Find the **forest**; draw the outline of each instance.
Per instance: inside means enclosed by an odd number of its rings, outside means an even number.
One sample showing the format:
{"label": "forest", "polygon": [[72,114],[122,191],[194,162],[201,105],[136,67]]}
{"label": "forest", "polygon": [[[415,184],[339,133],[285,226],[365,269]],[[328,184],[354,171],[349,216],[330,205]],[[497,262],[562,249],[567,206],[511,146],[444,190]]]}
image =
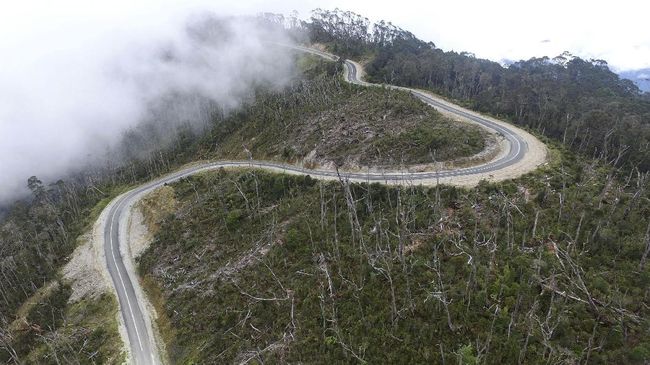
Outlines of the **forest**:
{"label": "forest", "polygon": [[553,58],[544,57],[514,62],[506,68],[493,61],[476,58],[472,53],[447,51],[437,48],[433,42],[424,42],[412,34],[384,20],[371,25],[367,18],[349,11],[315,9],[310,20],[297,26],[296,32],[306,32],[312,42],[325,44],[333,52],[352,59],[367,60],[366,69],[368,81],[428,89],[461,103],[470,108],[505,119],[562,142],[575,152],[641,171],[650,171],[650,94],[641,92],[632,81],[621,78],[610,70],[605,60],[583,60],[566,52]]}
{"label": "forest", "polygon": [[[383,151],[394,156],[387,164],[409,163],[421,158],[429,159],[428,151],[437,150],[439,159],[462,157],[483,149],[484,133],[474,126],[458,126],[403,92],[384,90],[368,90],[341,82],[341,66],[314,58],[297,56],[300,71],[290,86],[281,91],[259,88],[242,109],[232,113],[225,113],[216,105],[204,104],[206,119],[202,126],[181,126],[169,134],[164,131],[167,126],[154,119],[126,132],[118,149],[119,160],[107,159],[106,165],[93,167],[52,183],[44,182],[34,175],[26,183],[32,195],[6,208],[6,215],[0,224],[0,349],[0,361],[27,359],[41,363],[61,361],[87,363],[119,359],[119,349],[112,345],[117,339],[114,318],[102,319],[102,312],[115,313],[115,298],[110,296],[82,300],[78,303],[66,303],[70,294],[69,284],[61,277],[60,268],[68,262],[82,235],[88,231],[111,199],[132,187],[178,168],[184,164],[203,159],[246,159],[251,157],[297,163],[313,148],[319,149],[322,133],[337,126],[351,125],[356,130],[372,131],[377,138],[366,139],[370,149],[352,151],[361,146],[358,140],[339,141],[320,152],[321,162],[346,160],[348,156],[357,155],[357,160],[378,159],[374,151]],[[417,148],[402,149],[397,142],[409,136],[420,138]],[[36,323],[43,310],[53,313],[49,323]],[[44,301],[36,306],[24,305],[36,296]],[[302,132],[297,126],[310,123],[314,126]],[[351,130],[349,139],[366,137]],[[412,129],[415,122],[422,122],[418,128]],[[392,128],[386,128],[384,123],[392,123]]]}
{"label": "forest", "polygon": [[330,182],[253,170],[211,172],[188,178],[166,187],[167,201],[157,203],[173,207],[158,218],[156,239],[140,260],[140,269],[160,316],[159,323],[172,363],[452,363],[465,364],[492,363],[643,364],[650,356],[648,321],[650,277],[646,261],[650,238],[648,191],[633,175],[626,182],[613,180],[611,168],[573,157],[572,153],[560,147],[553,150],[553,163],[519,179],[500,183],[483,183],[471,190],[442,186],[434,188],[404,187]]}
{"label": "forest", "polygon": [[[464,189],[445,186],[396,188],[339,181],[322,183],[307,177],[293,177],[248,170],[200,175],[170,185],[176,208],[155,222],[162,228],[140,262],[140,272],[161,315],[160,324],[172,360],[183,363],[220,363],[225,361],[343,363],[412,362],[441,363],[646,363],[650,360],[649,323],[650,253],[650,100],[631,83],[613,74],[602,60],[582,60],[570,55],[517,62],[507,67],[463,53],[445,52],[386,21],[375,24],[352,12],[315,10],[309,22],[266,14],[268,21],[282,22],[298,39],[327,46],[334,54],[365,61],[369,80],[432,90],[458,103],[527,128],[550,146],[549,165],[519,179]],[[473,153],[482,146],[481,133],[468,129],[447,134],[444,142],[435,141],[440,129],[454,131],[439,115],[416,108],[408,97],[379,90],[369,92],[340,83],[337,65],[309,63],[287,90],[258,90],[241,110],[228,114],[217,105],[204,104],[205,124],[182,126],[165,135],[153,119],[124,134],[118,157],[52,183],[25,177],[32,195],[0,210],[0,361],[10,363],[77,364],[122,363],[115,320],[116,302],[112,295],[70,303],[70,285],[61,278],[60,270],[107,203],[120,193],[195,160],[253,156],[296,162],[310,151],[299,149],[300,134],[273,146],[286,130],[294,130],[303,114],[329,128],[348,110],[362,116],[358,103],[373,99],[372,118],[393,110],[394,121],[406,117],[428,118],[431,124],[410,129],[387,144],[413,137],[423,145],[408,151],[390,151],[396,161],[413,160],[433,146],[452,155]],[[345,156],[346,152],[324,148],[323,159]],[[458,152],[448,147],[460,141],[465,143]],[[360,151],[370,162],[378,156]],[[414,108],[412,115],[395,109]],[[261,127],[268,138],[254,134]]]}

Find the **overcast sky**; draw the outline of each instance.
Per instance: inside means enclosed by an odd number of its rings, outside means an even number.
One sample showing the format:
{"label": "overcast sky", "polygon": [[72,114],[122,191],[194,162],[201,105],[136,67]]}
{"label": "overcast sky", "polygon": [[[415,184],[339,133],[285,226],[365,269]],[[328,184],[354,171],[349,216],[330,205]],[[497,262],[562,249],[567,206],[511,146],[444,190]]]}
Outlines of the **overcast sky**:
{"label": "overcast sky", "polygon": [[0,47],[12,43],[12,47],[29,37],[44,32],[53,32],[65,37],[67,31],[77,31],[79,23],[87,26],[88,36],[111,29],[130,32],[137,31],[149,32],[156,27],[161,31],[169,28],[160,25],[180,18],[186,13],[202,9],[209,9],[217,12],[242,14],[269,11],[287,13],[295,9],[303,17],[308,17],[310,10],[319,7],[329,9],[337,7],[354,11],[367,16],[372,20],[385,19],[413,32],[422,39],[432,41],[445,50],[470,51],[481,57],[499,61],[503,59],[524,59],[536,56],[555,56],[566,50],[583,57],[606,59],[617,71],[650,67],[650,32],[647,27],[650,15],[650,3],[638,0],[599,1],[548,0],[540,1],[505,0],[391,1],[363,0],[294,0],[278,1],[250,0],[136,0],[78,0],[38,1],[22,0],[18,1],[4,1],[0,8]]}
{"label": "overcast sky", "polygon": [[598,0],[538,0],[534,1],[518,0],[431,0],[427,1],[407,0],[392,1],[362,0],[312,0],[279,2],[281,1],[238,1],[238,11],[244,12],[250,9],[272,8],[278,11],[298,10],[302,16],[309,16],[309,10],[318,7],[329,9],[337,7],[362,14],[374,20],[384,19],[413,32],[421,39],[434,42],[437,46],[446,50],[469,51],[480,57],[499,61],[503,59],[519,60],[537,56],[556,56],[566,50],[585,58],[598,58],[607,60],[617,71],[650,67],[650,32],[647,27],[650,21],[650,2],[639,0],[602,1]]}
{"label": "overcast sky", "polygon": [[[373,21],[384,19],[413,32],[421,39],[434,42],[445,50],[468,51],[496,61],[525,59],[535,56],[555,56],[567,50],[581,57],[606,59],[617,71],[650,67],[650,31],[644,29],[649,13],[643,1],[620,0],[613,2],[555,0],[533,1],[487,1],[451,0],[447,1],[307,0],[268,1],[258,0],[18,0],[0,0],[0,202],[14,196],[30,175],[37,175],[45,180],[52,179],[104,152],[128,129],[137,126],[148,103],[156,94],[180,87],[200,90],[206,97],[236,105],[239,99],[233,95],[243,94],[251,80],[272,77],[281,85],[281,67],[267,65],[261,60],[270,59],[268,47],[260,46],[259,38],[266,37],[243,25],[232,32],[236,38],[219,49],[206,49],[192,42],[184,32],[185,27],[197,13],[209,11],[222,15],[243,15],[264,12],[288,13],[296,9],[300,17],[307,18],[313,8],[333,9],[337,7],[366,15]],[[172,66],[159,62],[160,48],[171,47],[177,51],[181,62]]]}

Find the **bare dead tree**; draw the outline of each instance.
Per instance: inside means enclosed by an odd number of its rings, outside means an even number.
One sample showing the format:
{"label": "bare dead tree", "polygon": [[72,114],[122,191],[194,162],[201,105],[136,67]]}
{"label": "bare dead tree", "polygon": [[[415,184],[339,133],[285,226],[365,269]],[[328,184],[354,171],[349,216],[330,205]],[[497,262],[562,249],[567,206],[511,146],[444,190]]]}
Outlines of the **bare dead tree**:
{"label": "bare dead tree", "polygon": [[588,341],[587,347],[583,350],[583,353],[586,353],[585,358],[584,364],[586,365],[590,363],[589,362],[591,354],[594,350],[601,350],[604,343],[604,339],[601,339],[600,343],[596,347],[595,344],[596,340],[595,337],[597,332],[598,324],[596,321],[593,326],[591,335]]}
{"label": "bare dead tree", "polygon": [[445,310],[447,318],[447,323],[450,330],[453,331],[456,329],[452,322],[451,315],[448,307],[451,302],[447,297],[442,278],[440,264],[439,249],[439,245],[434,246],[433,256],[430,264],[426,264],[426,266],[433,270],[436,274],[436,278],[435,289],[429,293],[424,302],[425,302],[432,298],[438,300],[443,306]]}
{"label": "bare dead tree", "polygon": [[519,353],[518,360],[518,364],[522,364],[525,363],[525,359],[528,345],[530,339],[533,335],[534,328],[533,323],[536,319],[535,313],[538,309],[539,303],[536,297],[535,300],[531,306],[530,310],[526,313],[526,321],[527,325],[525,327],[527,330],[526,337],[523,345]]}
{"label": "bare dead tree", "polygon": [[641,260],[639,264],[639,270],[644,270],[645,266],[648,256],[650,253],[650,219],[648,219],[648,225],[645,234],[644,238],[645,244],[645,248],[642,255]]}
{"label": "bare dead tree", "polygon": [[342,187],[348,212],[348,217],[351,228],[353,233],[352,238],[353,245],[355,241],[355,235],[360,245],[360,251],[363,251],[365,248],[363,233],[361,227],[358,216],[357,211],[356,201],[353,196],[350,187],[350,183],[348,179],[343,179],[340,174],[337,167],[336,171],[340,183]]}
{"label": "bare dead tree", "polygon": [[[250,214],[252,214],[251,206],[249,201],[242,189],[240,185],[237,181],[230,179],[228,179],[236,188],[240,195],[244,200],[247,212]],[[198,192],[197,194],[197,201],[198,199]]]}
{"label": "bare dead tree", "polygon": [[536,315],[534,318],[537,323],[539,327],[540,332],[542,336],[542,343],[545,347],[545,354],[548,350],[549,358],[556,351],[551,341],[556,330],[562,319],[562,313],[553,310],[556,308],[554,304],[556,300],[555,293],[551,293],[551,298],[549,302],[549,306],[543,322]]}

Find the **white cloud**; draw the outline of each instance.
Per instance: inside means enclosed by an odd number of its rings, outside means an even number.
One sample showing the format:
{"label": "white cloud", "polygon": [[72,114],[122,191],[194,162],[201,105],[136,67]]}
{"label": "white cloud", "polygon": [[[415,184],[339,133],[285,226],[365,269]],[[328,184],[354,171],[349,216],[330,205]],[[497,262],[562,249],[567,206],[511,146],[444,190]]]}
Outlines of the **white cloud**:
{"label": "white cloud", "polygon": [[[30,3],[2,15],[0,34],[11,34],[0,42],[0,202],[9,198],[23,187],[29,176],[36,175],[45,180],[54,179],[82,164],[107,158],[106,152],[119,141],[124,131],[138,124],[147,112],[149,105],[167,93],[174,91],[200,95],[227,107],[234,107],[249,93],[253,82],[266,81],[279,85],[290,75],[291,63],[285,53],[274,52],[264,45],[263,40],[272,35],[257,28],[249,22],[239,20],[226,22],[228,38],[206,44],[192,37],[185,31],[192,7],[175,5],[161,10],[152,5],[115,8],[109,6],[94,8],[80,4],[78,8],[69,3],[53,8],[36,8]],[[173,62],[164,60],[161,56],[164,50],[173,52]],[[195,15],[189,21],[195,24],[205,19]],[[33,23],[28,27],[24,19],[28,14]]]}
{"label": "white cloud", "polygon": [[[444,50],[470,51],[481,57],[495,60],[510,59],[525,59],[535,56],[555,56],[566,50],[584,58],[605,58],[617,71],[650,67],[650,32],[646,31],[648,4],[634,0],[620,0],[616,2],[551,0],[530,2],[511,0],[489,1],[479,0],[419,1],[331,0],[279,1],[243,0],[226,4],[212,0],[125,0],[103,1],[76,0],[42,1],[4,1],[0,8],[0,157],[0,200],[31,174],[51,175],[85,158],[87,145],[96,148],[114,142],[120,132],[135,122],[143,111],[142,99],[151,98],[155,90],[181,86],[197,88],[216,97],[223,97],[232,90],[198,82],[206,79],[209,65],[171,70],[164,64],[149,62],[156,46],[165,43],[175,45],[189,63],[193,52],[180,31],[187,16],[200,10],[210,10],[222,14],[252,14],[263,11],[288,13],[295,8],[303,18],[308,18],[310,10],[319,7],[329,9],[337,7],[363,14],[374,20],[384,19],[413,32],[420,38],[433,41]],[[224,71],[219,76],[230,81],[229,75],[246,76],[237,73],[243,61],[251,62],[251,57],[234,60],[224,48],[223,54],[206,52],[202,55],[213,59]],[[151,86],[143,93],[142,84]],[[246,35],[239,40],[245,45]]]}

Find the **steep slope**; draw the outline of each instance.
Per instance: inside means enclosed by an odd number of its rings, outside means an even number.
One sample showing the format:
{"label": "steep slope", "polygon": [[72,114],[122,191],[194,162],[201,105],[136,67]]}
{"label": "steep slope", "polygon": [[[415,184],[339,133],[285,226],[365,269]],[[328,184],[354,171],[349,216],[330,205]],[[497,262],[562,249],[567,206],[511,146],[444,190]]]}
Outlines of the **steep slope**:
{"label": "steep slope", "polygon": [[[501,179],[506,179],[513,173],[520,175],[531,170],[544,161],[545,153],[530,154],[542,144],[524,131],[499,121],[491,120],[422,92],[414,90],[407,90],[430,106],[468,120],[494,132],[502,133],[507,147],[503,153],[488,162],[475,167],[452,170],[416,172],[400,170],[387,172],[379,171],[356,172],[321,169],[310,169],[300,166],[253,160],[247,148],[250,159],[246,161],[217,161],[209,163],[200,163],[140,186],[116,198],[105,210],[107,218],[100,223],[104,228],[104,242],[106,262],[106,270],[110,275],[120,304],[121,322],[123,326],[124,342],[128,344],[130,358],[137,364],[156,364],[165,356],[157,349],[163,347],[156,342],[154,321],[157,315],[151,310],[132,269],[134,256],[131,252],[128,234],[125,228],[130,218],[132,208],[144,195],[156,188],[204,171],[220,168],[253,167],[274,171],[279,171],[302,175],[309,174],[319,179],[330,180],[335,178],[358,181],[378,181],[384,184],[411,184],[413,180],[425,185],[436,185],[443,181],[459,185],[472,185],[487,177]],[[346,61],[346,69],[345,78],[349,83],[366,86],[372,86],[358,79],[362,72],[357,63]],[[305,49],[307,51],[329,59],[336,58],[315,50]],[[458,179],[459,176],[467,179]]]}
{"label": "steep slope", "polygon": [[[2,359],[18,361],[28,358],[41,362],[58,356],[68,362],[85,361],[102,358],[107,362],[119,362],[121,349],[116,345],[117,334],[113,317],[104,315],[114,312],[115,299],[110,296],[95,297],[71,295],[69,291],[52,291],[44,291],[45,295],[30,298],[43,282],[48,288],[73,252],[77,237],[87,230],[91,221],[113,196],[117,195],[124,186],[119,184],[141,182],[149,176],[155,176],[175,167],[178,163],[199,158],[204,154],[223,155],[236,152],[217,152],[206,150],[204,146],[214,146],[214,138],[235,138],[231,130],[224,134],[222,127],[246,125],[235,117],[229,117],[227,122],[217,118],[214,132],[202,141],[181,133],[176,144],[146,160],[130,160],[126,166],[103,177],[91,173],[85,182],[82,177],[67,183],[61,181],[54,186],[45,186],[35,178],[33,186],[35,198],[28,207],[17,206],[11,211],[7,222],[0,231],[5,256],[3,260],[3,299],[7,305],[2,307]],[[377,109],[376,113],[401,107],[404,111],[400,116],[412,120],[419,118],[427,119],[438,131],[453,130],[473,136],[473,144],[465,144],[466,140],[454,141],[445,145],[463,151],[481,150],[483,132],[473,126],[459,128],[431,110],[425,110],[404,94],[393,92],[363,94],[360,90],[346,89],[361,103],[364,97],[372,102],[372,96],[381,95],[389,102]],[[56,320],[51,324],[31,321],[42,317],[26,315],[24,325],[13,326],[15,312],[24,300],[37,301],[38,305],[56,314]],[[321,76],[323,67],[330,67],[319,63],[309,80]],[[66,288],[77,283],[67,278],[56,287]],[[264,98],[260,98],[261,102],[251,107],[251,111],[264,110]],[[406,110],[415,105],[420,108],[410,115]],[[335,81],[336,73],[330,73],[329,82]],[[86,352],[88,343],[92,344],[93,352]],[[276,113],[282,108],[271,108],[269,112]],[[91,335],[91,342],[84,341],[85,335]],[[329,90],[330,95],[337,95],[338,91]],[[25,264],[16,265],[17,258]],[[439,138],[430,134],[431,141]],[[24,244],[34,238],[34,243]],[[400,120],[388,120],[397,124]]]}
{"label": "steep slope", "polygon": [[[217,158],[269,160],[294,162],[315,167],[332,167],[336,165],[343,169],[358,169],[362,167],[388,167],[445,161],[469,164],[482,162],[499,152],[497,138],[484,130],[468,123],[459,123],[427,106],[403,91],[374,88],[364,88],[340,82],[342,72],[334,62],[326,62],[315,56],[304,56],[299,59],[301,68],[307,77],[306,81],[296,83],[284,92],[260,96],[252,107],[244,110],[215,131],[216,153],[210,156]],[[490,152],[486,155],[475,159],[471,157],[488,148]]]}
{"label": "steep slope", "polygon": [[[172,214],[155,222],[159,229],[153,244],[140,260],[140,269],[158,306],[170,354],[174,363],[236,363],[250,361],[269,363],[435,363],[448,362],[476,363],[642,363],[648,356],[648,268],[640,267],[649,206],[631,201],[638,189],[610,177],[611,170],[555,150],[555,163],[518,180],[494,184],[483,183],[471,191],[445,186],[430,188],[320,182],[309,177],[272,174],[258,170],[220,171],[191,176],[169,186],[176,202]],[[649,198],[646,190],[639,198]]]}

